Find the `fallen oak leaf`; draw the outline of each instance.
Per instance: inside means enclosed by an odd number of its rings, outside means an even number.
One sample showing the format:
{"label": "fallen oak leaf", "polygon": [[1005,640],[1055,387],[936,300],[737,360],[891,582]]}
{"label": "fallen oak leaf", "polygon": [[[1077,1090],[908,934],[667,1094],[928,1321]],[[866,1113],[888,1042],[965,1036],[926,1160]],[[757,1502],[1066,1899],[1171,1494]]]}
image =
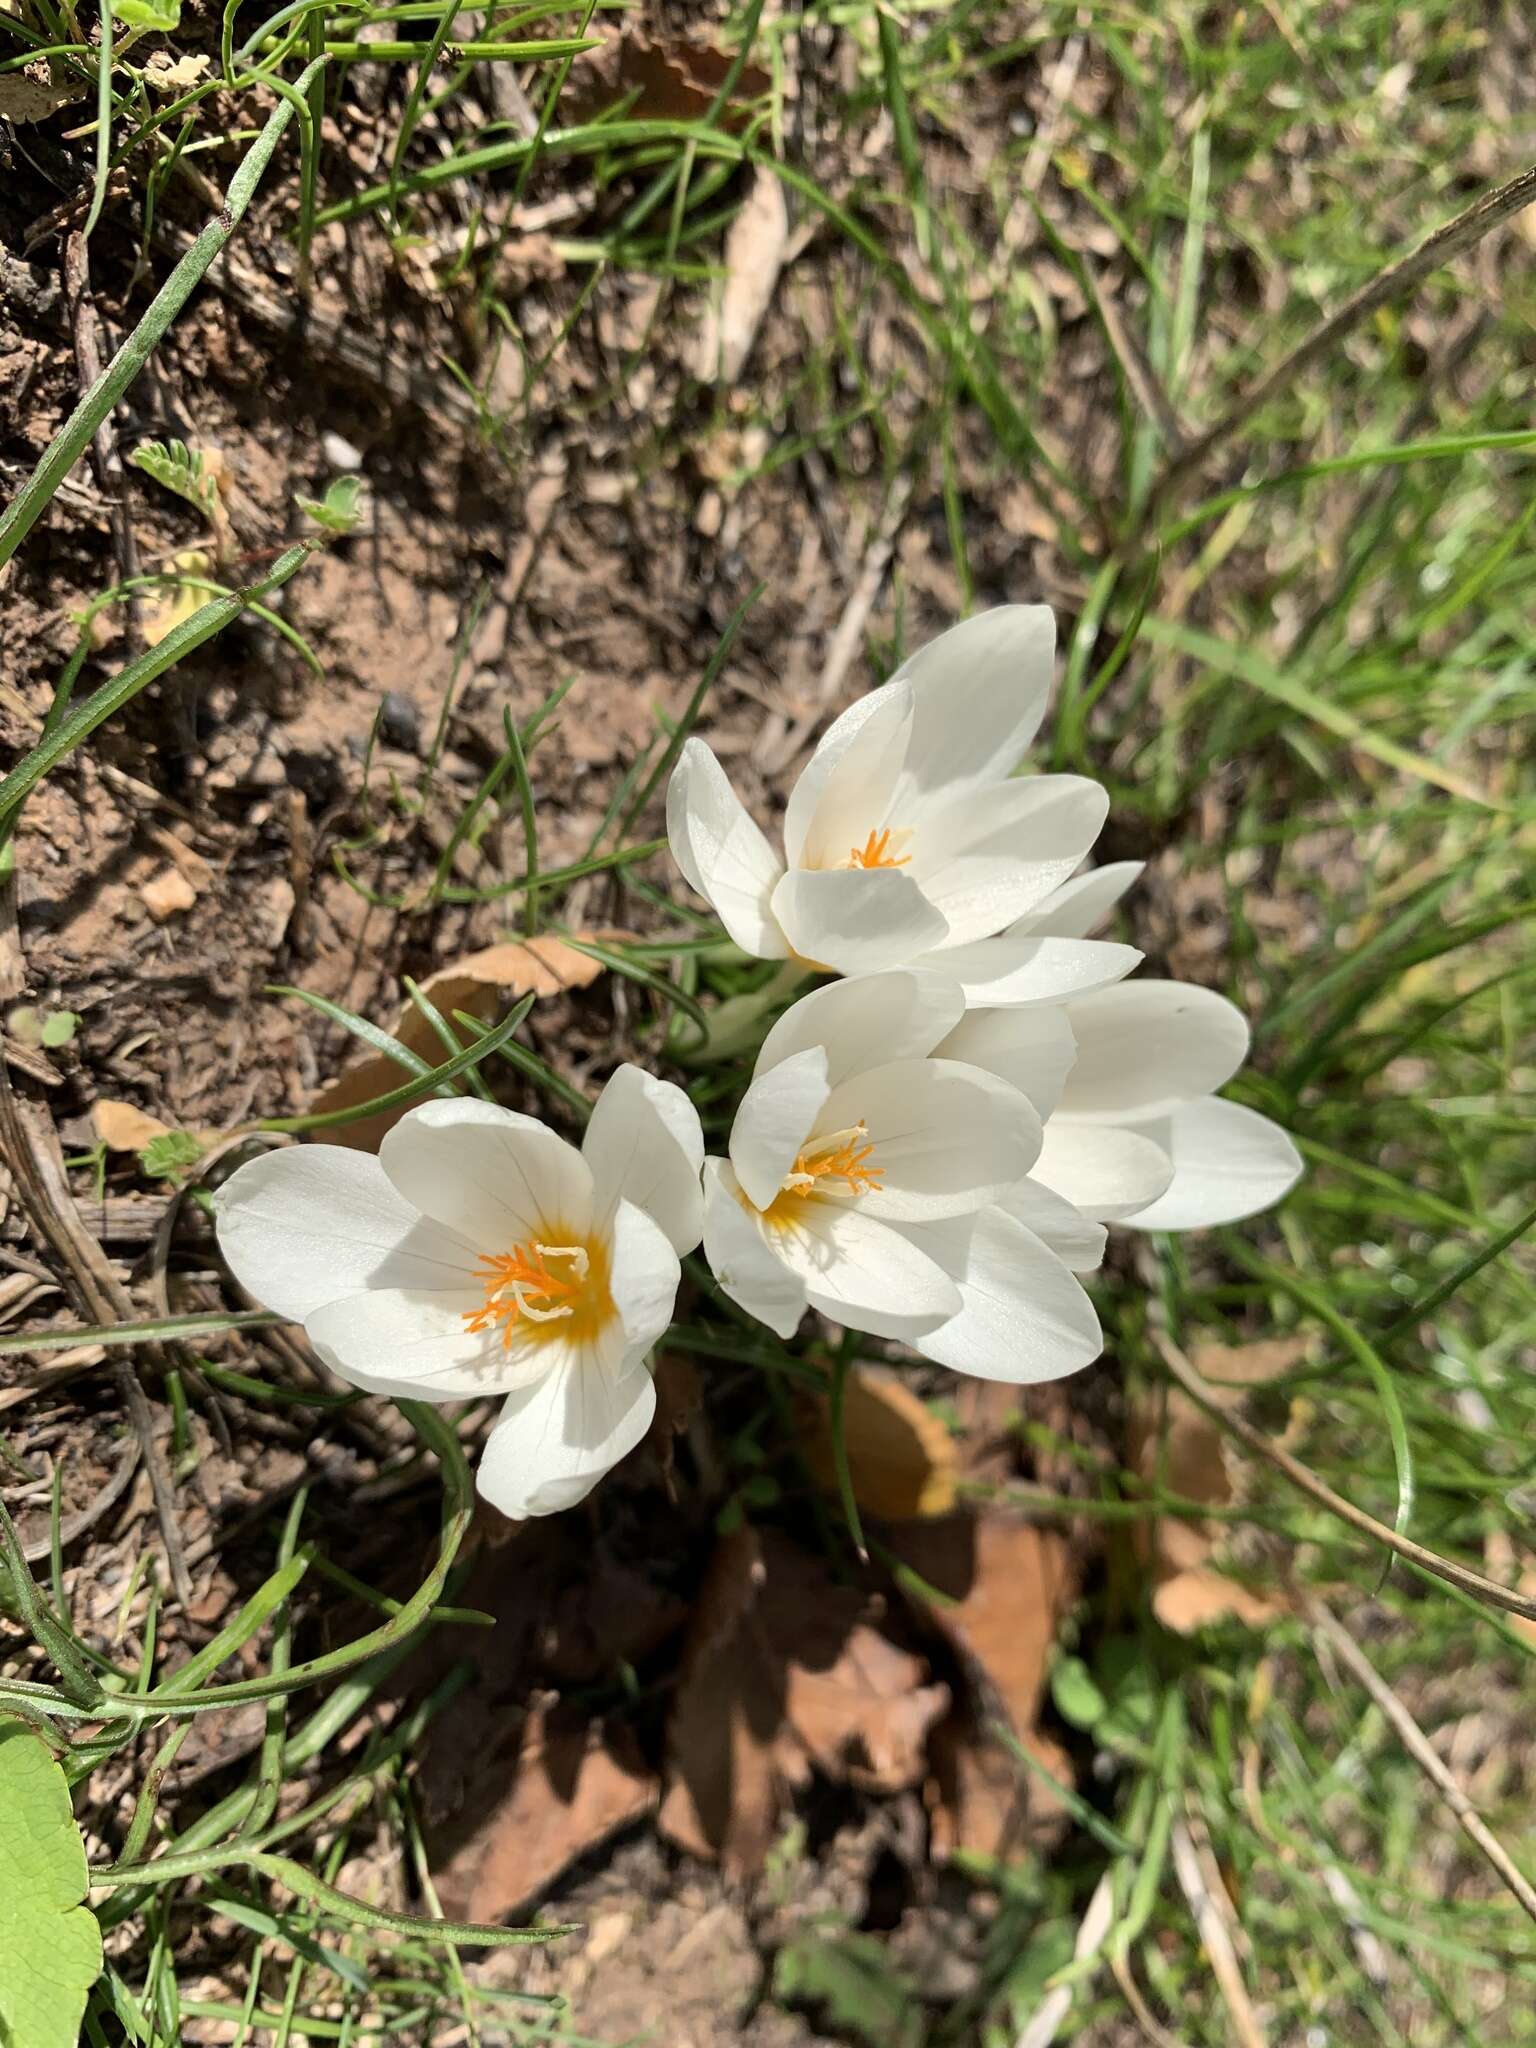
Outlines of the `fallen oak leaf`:
{"label": "fallen oak leaf", "polygon": [[[1137,1550],[1153,1579],[1152,1608],[1159,1622],[1182,1635],[1227,1618],[1255,1627],[1288,1611],[1289,1602],[1281,1595],[1255,1592],[1210,1564],[1225,1534],[1221,1521],[1164,1515],[1149,1520],[1137,1533]],[[1172,1388],[1133,1407],[1129,1420],[1129,1464],[1145,1481],[1187,1499],[1225,1508],[1239,1497],[1229,1441],[1204,1410],[1180,1389]],[[1299,1335],[1232,1347],[1207,1344],[1192,1356],[1222,1408],[1237,1408],[1249,1392],[1295,1370],[1306,1355],[1309,1340]]]}
{"label": "fallen oak leaf", "polygon": [[926,1680],[927,1666],[872,1625],[863,1593],[835,1583],[820,1562],[775,1533],[743,1527],[722,1538],[701,1591],[667,1739],[667,1786],[658,1821],[663,1833],[679,1847],[720,1864],[729,1877],[746,1877],[759,1870],[774,1839],[787,1795],[809,1783],[812,1772],[868,1791],[890,1793],[913,1787],[923,1776],[928,1732],[950,1705],[949,1689]]}
{"label": "fallen oak leaf", "polygon": [[[531,993],[541,998],[588,986],[605,971],[602,961],[553,936],[504,943],[479,951],[436,971],[420,984],[422,992],[454,1030],[461,1044],[468,1044],[470,1035],[452,1022],[456,1010],[490,1023],[504,1003]],[[370,1054],[322,1088],[311,1103],[312,1112],[325,1113],[358,1107],[396,1088],[404,1076],[401,1065],[384,1054]],[[402,1007],[390,1035],[428,1064],[440,1064],[446,1049],[429,1020],[413,1002]],[[318,1141],[373,1152],[405,1111],[396,1109],[316,1133]],[[611,931],[575,933],[576,938],[609,941],[633,935]]]}
{"label": "fallen oak leaf", "polygon": [[960,1851],[996,1857],[1061,1828],[1060,1803],[1025,1770],[988,1724],[999,1719],[1033,1755],[1049,1749],[1048,1774],[1070,1784],[1071,1761],[1040,1737],[1036,1725],[1060,1622],[1077,1596],[1078,1575],[1071,1547],[1063,1535],[1000,1511],[964,1512],[933,1522],[905,1524],[891,1535],[891,1549],[940,1599],[926,1602],[906,1579],[907,1596],[953,1648],[970,1683],[969,1693],[934,1733],[924,1797],[930,1813],[934,1854],[941,1857]]}
{"label": "fallen oak leaf", "polygon": [[[847,1373],[843,1401],[843,1436],[854,1499],[862,1511],[883,1520],[900,1521],[945,1515],[955,1506],[959,1451],[945,1423],[891,1370],[859,1366]],[[810,1396],[799,1410],[800,1448],[813,1477],[825,1492],[836,1496],[838,1483],[830,1401],[824,1396]]]}
{"label": "fallen oak leaf", "polygon": [[561,1716],[553,1700],[537,1704],[529,1716],[507,1790],[434,1872],[434,1884],[449,1917],[495,1922],[526,1911],[572,1864],[654,1810],[659,1788],[626,1730]]}

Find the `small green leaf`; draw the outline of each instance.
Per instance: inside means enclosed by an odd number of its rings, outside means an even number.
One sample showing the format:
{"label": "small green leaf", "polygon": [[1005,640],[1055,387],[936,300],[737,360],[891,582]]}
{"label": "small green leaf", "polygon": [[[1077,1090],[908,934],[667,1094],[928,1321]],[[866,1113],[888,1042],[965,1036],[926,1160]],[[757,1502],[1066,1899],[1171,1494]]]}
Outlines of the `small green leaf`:
{"label": "small green leaf", "polygon": [[41,1028],[41,1042],[44,1048],[56,1049],[71,1043],[82,1020],[78,1014],[68,1011],[59,1011],[48,1014],[44,1019]]}
{"label": "small green leaf", "polygon": [[19,1043],[36,1048],[58,1048],[71,1043],[82,1020],[77,1014],[69,1011],[50,1012],[29,1005],[16,1007],[6,1017],[6,1027],[11,1036]]}
{"label": "small green leaf", "polygon": [[[203,453],[174,438],[168,444],[149,439],[133,450],[129,461],[165,487],[191,502],[212,522],[217,501],[217,486],[214,476],[207,470]],[[122,21],[130,21],[129,6],[140,6],[142,0],[123,0],[114,11]],[[179,15],[179,0],[170,0],[171,11]],[[165,23],[152,21],[144,25],[161,28]],[[146,15],[153,11],[152,5],[144,5]]]}
{"label": "small green leaf", "polygon": [[120,22],[131,29],[172,33],[179,27],[181,9],[180,0],[117,0],[112,12]]}
{"label": "small green leaf", "polygon": [[334,479],[328,487],[323,500],[315,500],[296,494],[295,502],[308,517],[327,531],[339,534],[350,533],[358,521],[362,479],[354,475],[344,475]]}
{"label": "small green leaf", "polygon": [[1053,1700],[1058,1712],[1072,1725],[1083,1730],[1092,1730],[1108,1711],[1108,1702],[1081,1658],[1066,1655],[1057,1661],[1051,1672],[1051,1685]]}
{"label": "small green leaf", "polygon": [[925,2033],[920,2007],[880,1942],[866,1935],[847,1931],[826,1934],[808,1930],[781,1948],[774,1961],[773,1990],[777,2000],[820,2007],[833,2027],[874,2048],[919,2048]]}
{"label": "small green leaf", "polygon": [[137,1157],[146,1176],[150,1178],[180,1181],[201,1158],[203,1148],[197,1139],[187,1132],[173,1129],[153,1138],[138,1151]]}
{"label": "small green leaf", "polygon": [[26,2048],[76,2048],[87,1995],[102,1967],[99,1924],[82,1903],[89,1885],[86,1860],[62,1771],[41,1740],[23,1724],[9,1719],[0,1722],[0,1948],[0,2042]]}

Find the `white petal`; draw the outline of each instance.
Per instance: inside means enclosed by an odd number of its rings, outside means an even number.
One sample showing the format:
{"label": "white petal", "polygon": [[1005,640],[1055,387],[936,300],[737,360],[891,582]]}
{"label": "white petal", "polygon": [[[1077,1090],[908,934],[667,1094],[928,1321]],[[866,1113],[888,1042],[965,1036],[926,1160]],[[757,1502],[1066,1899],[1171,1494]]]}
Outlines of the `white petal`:
{"label": "white petal", "polygon": [[699,1178],[703,1159],[703,1138],[697,1111],[683,1090],[628,1063],[617,1068],[604,1088],[588,1124],[581,1149],[593,1176],[596,1223],[605,1226],[620,1198],[630,1201],[661,1225],[680,1256],[696,1248],[702,1233],[702,1198]]}
{"label": "white petal", "polygon": [[893,679],[912,683],[916,713],[905,782],[914,795],[968,780],[999,779],[1014,769],[1039,727],[1047,705],[1054,665],[1055,623],[1048,606],[1008,606],[983,613],[951,629],[912,655]]}
{"label": "white petal", "polygon": [[539,1241],[570,1244],[592,1229],[592,1176],[579,1151],[535,1119],[471,1097],[428,1102],[409,1112],[383,1139],[378,1159],[399,1193],[423,1213],[444,1224],[487,1253],[504,1253],[517,1244]]}
{"label": "white petal", "polygon": [[668,835],[674,858],[693,888],[713,906],[731,938],[747,953],[764,958],[784,958],[787,948],[768,904],[783,867],[765,837],[739,801],[713,753],[700,739],[687,740],[669,783],[667,799]]}
{"label": "white petal", "polygon": [[659,1224],[630,1201],[622,1200],[614,1213],[610,1240],[611,1254],[610,1289],[630,1355],[640,1359],[662,1338],[672,1320],[681,1271],[677,1250]]}
{"label": "white petal", "polygon": [[530,1342],[526,1332],[514,1328],[511,1346],[504,1345],[500,1327],[473,1333],[465,1328],[465,1315],[484,1307],[484,1288],[478,1285],[471,1290],[437,1291],[376,1289],[331,1302],[306,1318],[306,1334],[325,1363],[345,1381],[375,1394],[437,1402],[502,1393],[544,1375],[560,1355],[553,1344]]}
{"label": "white petal", "polygon": [[731,1299],[786,1340],[793,1336],[808,1306],[804,1281],[785,1264],[776,1247],[778,1234],[762,1223],[755,1208],[748,1208],[728,1160],[706,1158],[704,1173],[705,1204],[704,1245],[706,1258],[722,1290]]}
{"label": "white petal", "polygon": [[971,1007],[1022,1007],[1043,1003],[1059,1003],[1121,981],[1144,956],[1136,948],[1108,941],[1020,937],[1010,932],[944,951],[923,964],[959,979]]}
{"label": "white petal", "polygon": [[896,1061],[853,1076],[832,1092],[816,1119],[813,1137],[863,1125],[873,1152],[867,1164],[880,1173],[879,1184],[856,1197],[859,1211],[870,1216],[902,1221],[967,1214],[985,1205],[1027,1175],[1041,1147],[1041,1122],[1025,1096],[993,1075],[946,1059]]}
{"label": "white petal", "polygon": [[583,1500],[601,1477],[642,1439],[655,1411],[655,1388],[650,1374],[642,1365],[628,1368],[590,1348],[530,1386],[510,1394],[482,1454],[476,1478],[479,1492],[503,1513],[517,1519],[559,1512]]}
{"label": "white petal", "polygon": [[1167,980],[1137,979],[1101,991],[1068,1006],[1068,1013],[1079,1050],[1060,1102],[1064,1115],[1110,1122],[1151,1120],[1215,1091],[1234,1075],[1245,1060],[1250,1040],[1248,1024],[1236,1007],[1212,990]]}
{"label": "white petal", "polygon": [[998,1207],[1030,1230],[1070,1270],[1077,1273],[1094,1271],[1102,1264],[1108,1235],[1103,1225],[1083,1217],[1069,1202],[1031,1177],[1026,1179],[999,1199]]}
{"label": "white petal", "polygon": [[741,1186],[759,1209],[767,1209],[778,1193],[827,1098],[826,1054],[819,1046],[812,1046],[780,1063],[748,1085],[737,1111],[729,1139],[730,1158]]}
{"label": "white petal", "polygon": [[834,1088],[849,1075],[873,1065],[927,1055],[964,1015],[964,996],[958,984],[935,972],[903,970],[836,981],[801,998],[773,1025],[758,1055],[754,1074],[761,1075],[795,1053],[819,1044],[826,1053],[828,1083]]}
{"label": "white petal", "polygon": [[1251,1109],[1213,1097],[1182,1107],[1154,1130],[1173,1155],[1173,1179],[1162,1197],[1123,1219],[1139,1230],[1182,1230],[1236,1221],[1275,1204],[1288,1192],[1303,1171],[1302,1158],[1283,1128]]}
{"label": "white petal", "polygon": [[909,873],[950,923],[949,945],[963,944],[998,933],[1041,902],[1077,868],[1101,829],[1109,807],[1106,791],[1087,778],[1064,775],[1018,777],[995,785],[948,790],[921,806],[912,820],[894,815],[893,823],[912,826]]}
{"label": "white petal", "polygon": [[1143,1209],[1168,1187],[1173,1175],[1173,1160],[1149,1132],[1070,1120],[1058,1115],[1047,1122],[1042,1149],[1031,1176],[1065,1199],[1093,1221],[1119,1221]]}
{"label": "white petal", "polygon": [[1053,1380],[1082,1369],[1100,1355],[1104,1342],[1091,1300],[1061,1262],[1026,1226],[996,1208],[973,1217],[917,1227],[909,1233],[915,1244],[941,1260],[957,1279],[963,1303],[960,1313],[938,1329],[911,1340],[918,1352],[952,1369],[985,1379],[1025,1385]]}
{"label": "white petal", "polygon": [[219,1247],[234,1277],[257,1301],[283,1315],[301,1319],[326,1303],[371,1285],[441,1289],[469,1283],[479,1253],[471,1244],[423,1216],[399,1194],[374,1156],[339,1146],[307,1145],[265,1153],[239,1168],[214,1196]]}
{"label": "white petal", "polygon": [[1010,930],[1016,936],[1086,937],[1101,924],[1143,871],[1143,862],[1121,862],[1102,865],[1065,883]]}
{"label": "white petal", "polygon": [[[829,781],[869,720],[883,713],[889,689],[879,686],[859,697],[838,716],[819,742],[789,795],[784,823],[784,844],[790,866],[799,866],[811,820]],[[904,688],[899,694],[903,701],[911,702]]]}
{"label": "white petal", "polygon": [[956,1314],[961,1303],[957,1287],[941,1265],[918,1249],[894,1227],[858,1210],[813,1200],[804,1205],[793,1224],[777,1232],[780,1255],[804,1283],[810,1305],[841,1324],[873,1334],[905,1339]]}
{"label": "white petal", "polygon": [[785,875],[773,892],[772,907],[790,947],[806,961],[852,976],[911,965],[941,943],[948,932],[947,923],[902,868],[854,869],[820,871],[798,870]]}
{"label": "white petal", "polygon": [[936,1049],[939,1056],[981,1067],[1001,1077],[1028,1097],[1042,1121],[1050,1116],[1056,1107],[1077,1049],[1065,1006],[1040,1006],[1024,1009],[970,1010]]}
{"label": "white petal", "polygon": [[836,755],[822,781],[801,840],[792,848],[786,822],[786,853],[793,868],[840,869],[887,820],[887,810],[906,756],[913,718],[911,694],[903,685],[875,692],[873,706],[849,743]]}

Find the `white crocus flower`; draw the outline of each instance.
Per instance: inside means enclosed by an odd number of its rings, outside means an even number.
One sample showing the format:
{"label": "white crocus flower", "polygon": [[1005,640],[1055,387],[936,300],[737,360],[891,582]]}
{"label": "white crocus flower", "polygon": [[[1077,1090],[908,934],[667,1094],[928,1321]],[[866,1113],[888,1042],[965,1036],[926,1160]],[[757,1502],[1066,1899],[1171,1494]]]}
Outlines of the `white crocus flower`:
{"label": "white crocus flower", "polygon": [[963,984],[970,1002],[1051,1003],[1119,980],[1141,957],[1132,948],[1100,941],[1037,935],[1018,925],[1077,869],[1103,824],[1108,800],[1098,784],[1076,775],[1012,775],[1044,716],[1053,669],[1054,623],[1048,607],[1004,607],[970,619],[916,652],[886,685],[855,702],[826,733],[788,798],[781,860],[732,790],[718,762],[703,741],[689,740],[670,782],[667,811],[670,846],[687,880],[714,908],[733,941],[758,958],[791,958],[849,976],[921,964]]}
{"label": "white crocus flower", "polygon": [[595,1108],[579,1151],[535,1119],[477,1099],[432,1100],[410,1111],[386,1136],[377,1156],[315,1144],[270,1153],[240,1168],[216,1196],[219,1245],[235,1277],[259,1302],[302,1323],[319,1356],[342,1378],[370,1392],[437,1403],[493,1394],[506,1397],[479,1464],[479,1492],[509,1516],[542,1515],[572,1506],[645,1435],[656,1401],[646,1357],[670,1323],[682,1255],[700,1240],[702,1138],[697,1114],[682,1091],[627,1064],[614,1073]]}
{"label": "white crocus flower", "polygon": [[1181,1230],[1237,1221],[1279,1202],[1303,1170],[1291,1138],[1273,1121],[1215,1094],[1241,1067],[1249,1047],[1249,1026],[1234,1005],[1211,990],[1171,981],[1140,979],[1102,990],[1054,1010],[972,1010],[938,1048],[940,1055],[982,1066],[1025,1092],[1044,1121],[1044,1138],[1023,1202],[1054,1194],[1091,1221],[1151,1230]]}
{"label": "white crocus flower", "polygon": [[728,1158],[705,1161],[705,1251],[721,1287],[735,1302],[787,1339],[809,1307],[849,1327],[902,1341],[937,1362],[985,1378],[1020,1381],[1052,1379],[1089,1363],[1102,1346],[1094,1309],[1046,1234],[1093,1263],[1096,1233],[1046,1190],[1019,1196],[1041,1142],[1040,1118],[1020,1090],[972,1065],[930,1055],[965,1013],[962,988],[935,972],[896,971],[834,983],[797,1002],[769,1032],[731,1132]]}

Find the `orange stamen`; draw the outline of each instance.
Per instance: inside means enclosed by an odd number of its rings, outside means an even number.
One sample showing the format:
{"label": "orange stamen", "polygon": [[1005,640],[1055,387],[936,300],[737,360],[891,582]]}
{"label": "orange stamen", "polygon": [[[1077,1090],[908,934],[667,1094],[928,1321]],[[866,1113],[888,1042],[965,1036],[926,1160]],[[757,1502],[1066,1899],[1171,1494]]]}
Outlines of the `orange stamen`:
{"label": "orange stamen", "polygon": [[[514,1246],[509,1254],[482,1257],[476,1271],[486,1291],[482,1308],[464,1313],[465,1328],[474,1334],[499,1325],[503,1332],[503,1346],[510,1346],[514,1327],[525,1318],[537,1324],[569,1317],[575,1312],[569,1298],[577,1295],[586,1276],[587,1254],[581,1247],[547,1246],[531,1243]],[[550,1272],[546,1261],[550,1255],[572,1261],[572,1275],[567,1279]]]}
{"label": "orange stamen", "polygon": [[801,1151],[784,1185],[787,1192],[802,1194],[815,1190],[819,1182],[836,1180],[843,1183],[843,1191],[854,1196],[879,1188],[884,1169],[866,1164],[875,1150],[873,1141],[867,1141],[867,1127],[862,1122],[848,1131],[841,1132]]}
{"label": "orange stamen", "polygon": [[862,849],[855,847],[850,850],[850,865],[864,869],[896,868],[910,863],[910,856],[895,856],[888,851],[894,833],[890,827],[877,833],[871,830]]}

